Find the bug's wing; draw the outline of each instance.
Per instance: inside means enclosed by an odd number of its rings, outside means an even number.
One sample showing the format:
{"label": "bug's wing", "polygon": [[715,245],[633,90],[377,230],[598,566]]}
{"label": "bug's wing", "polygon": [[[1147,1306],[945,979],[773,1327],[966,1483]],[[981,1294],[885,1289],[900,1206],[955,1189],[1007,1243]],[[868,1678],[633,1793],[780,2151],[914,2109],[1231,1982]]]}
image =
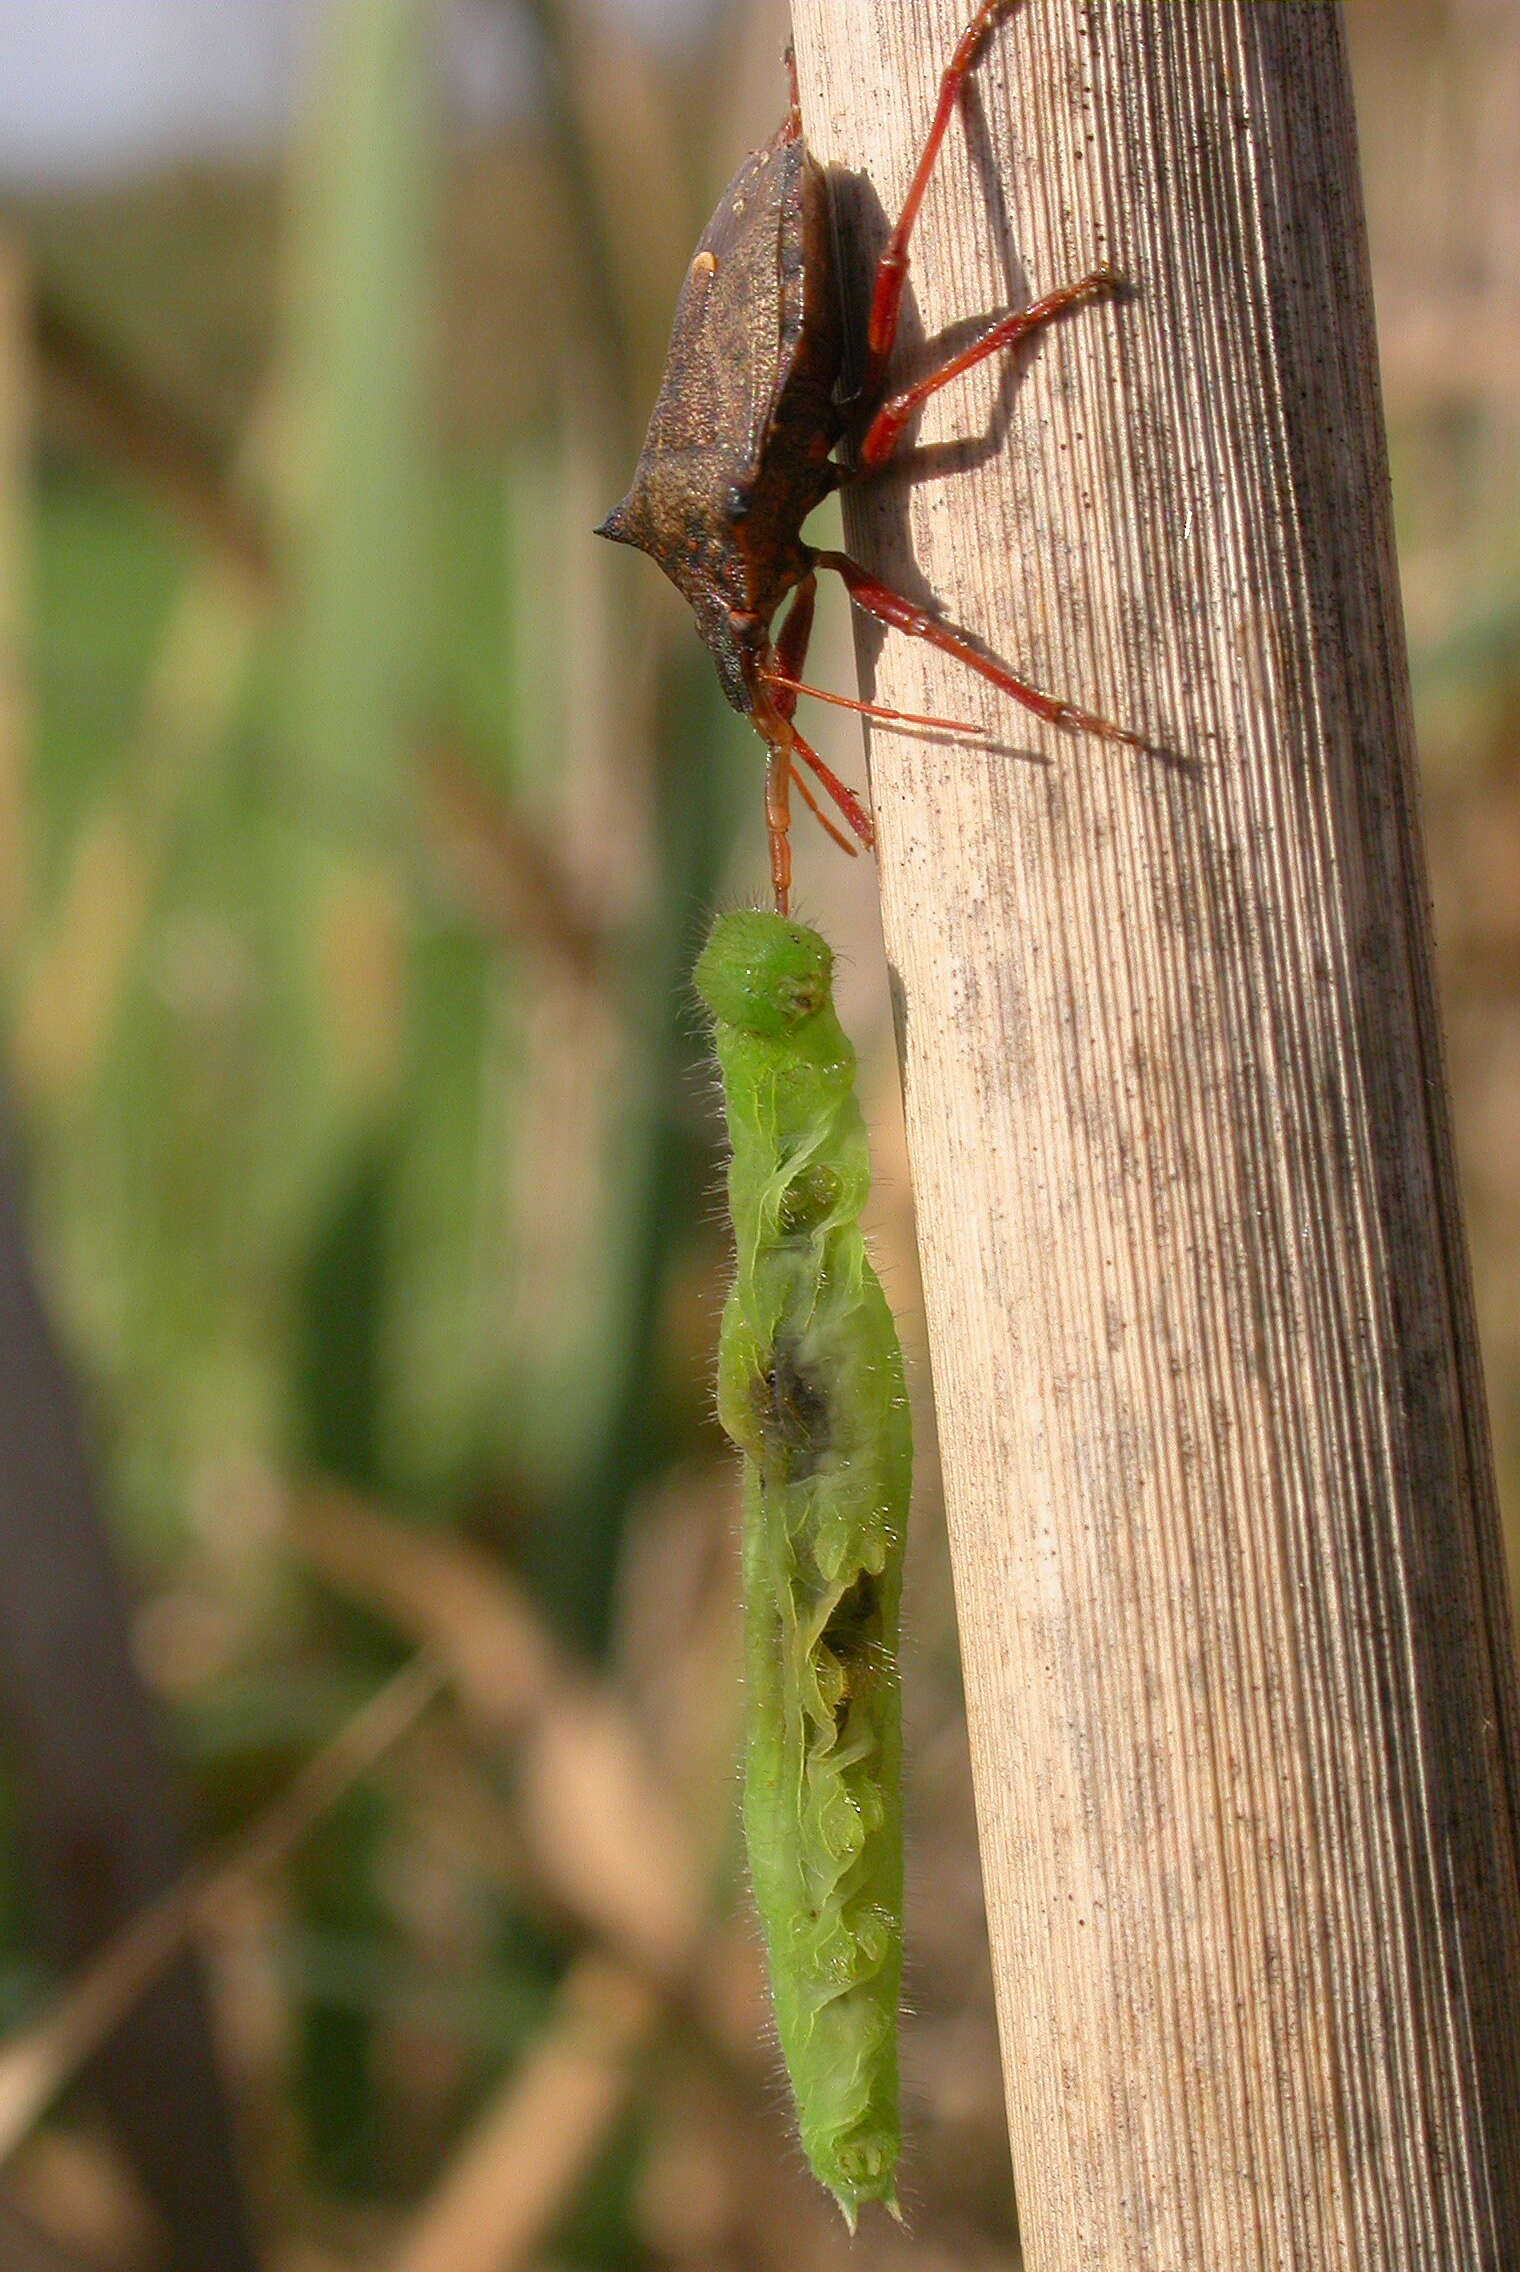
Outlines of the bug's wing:
{"label": "bug's wing", "polygon": [[767,147],[750,155],[731,181],[697,247],[678,302],[664,379],[651,416],[643,456],[714,452],[736,477],[755,463],[770,425],[774,405],[790,365],[803,315],[801,242],[803,185],[806,168],[818,172],[801,144],[783,129]]}

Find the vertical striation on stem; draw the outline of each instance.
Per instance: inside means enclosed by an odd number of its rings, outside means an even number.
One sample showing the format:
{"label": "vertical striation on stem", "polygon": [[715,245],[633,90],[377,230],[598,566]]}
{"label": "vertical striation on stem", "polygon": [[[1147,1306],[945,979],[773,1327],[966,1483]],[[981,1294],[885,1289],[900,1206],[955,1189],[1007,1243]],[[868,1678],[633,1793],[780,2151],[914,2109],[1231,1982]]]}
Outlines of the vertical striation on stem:
{"label": "vertical striation on stem", "polygon": [[[993,39],[922,217],[900,371],[911,376],[929,338],[1107,258],[1131,279],[1131,296],[1044,337],[1023,365],[976,373],[926,406],[920,444],[963,447],[947,481],[886,477],[845,501],[851,551],[1043,684],[1072,688],[1170,753],[1153,757],[1052,734],[918,643],[861,630],[862,691],[902,709],[981,717],[995,732],[990,754],[881,734],[871,751],[888,945],[900,981],[904,1067],[1015,2160],[1030,2271],[1501,2272],[1520,2261],[1520,1780],[1514,1669],[1433,990],[1409,709],[1352,116],[1338,10],[1318,5],[1029,2]],[[794,0],[804,124],[834,188],[854,307],[903,188],[965,0]]]}

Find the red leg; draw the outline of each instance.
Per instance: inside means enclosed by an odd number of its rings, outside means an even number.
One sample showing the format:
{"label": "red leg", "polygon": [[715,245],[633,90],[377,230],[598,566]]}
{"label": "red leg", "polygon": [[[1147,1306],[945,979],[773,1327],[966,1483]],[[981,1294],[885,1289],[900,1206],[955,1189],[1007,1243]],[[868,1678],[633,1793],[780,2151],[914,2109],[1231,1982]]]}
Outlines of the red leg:
{"label": "red leg", "polygon": [[778,686],[790,698],[777,702],[776,707],[788,719],[795,711],[797,694],[812,632],[816,601],[816,577],[811,573],[796,587],[792,602],[773,651],[773,667],[764,673],[767,683]]}
{"label": "red leg", "polygon": [[864,805],[852,790],[833,772],[794,728],[794,755],[811,769],[843,815],[860,842],[868,849],[875,848],[874,824]]}
{"label": "red leg", "polygon": [[776,711],[789,721],[794,717],[798,697],[804,695],[888,722],[951,731],[984,738],[983,729],[959,721],[902,712],[847,697],[805,683],[801,678],[813,626],[816,602],[816,575],[809,574],[795,589],[794,598],[774,648],[772,663],[761,674],[764,684],[777,693]]}
{"label": "red leg", "polygon": [[925,714],[907,713],[881,705],[845,696],[769,670],[763,674],[766,685],[784,692],[795,698],[803,695],[881,721],[939,730],[973,738],[985,739],[985,729],[967,722]]}
{"label": "red leg", "polygon": [[[792,723],[799,693],[818,691],[804,687],[798,675],[804,666],[814,618],[816,599],[816,577],[811,574],[800,583],[774,648],[774,667],[761,673],[766,686],[776,690],[775,708],[791,735],[789,782],[794,780],[807,805],[837,842],[844,843],[797,770],[797,761],[811,768],[856,835],[868,848],[874,845],[874,833],[868,813],[858,797],[815,753]],[[786,796],[776,797],[769,769],[767,779],[767,812],[771,833],[772,874],[779,912],[787,912],[781,894],[790,885],[790,845],[777,842],[790,826]],[[773,766],[780,745],[772,744]],[[854,846],[843,845],[853,855]]]}
{"label": "red leg", "polygon": [[888,399],[874,415],[858,451],[861,470],[883,465],[896,448],[903,431],[924,401],[951,381],[996,353],[1012,348],[1052,320],[1122,284],[1118,271],[1104,264],[1071,285],[1054,292],[1023,309],[998,320],[968,346],[909,387]]}
{"label": "red leg", "polygon": [[819,566],[839,572],[854,602],[883,623],[917,637],[956,658],[1038,716],[1055,725],[1078,730],[1144,750],[1150,747],[1142,736],[1076,706],[1046,694],[979,651],[963,636],[881,582],[843,554],[826,550],[817,556]]}
{"label": "red leg", "polygon": [[909,244],[916,219],[962,87],[989,32],[1018,0],[984,0],[967,26],[943,74],[936,111],[900,216],[878,264],[867,338],[867,360],[860,398],[868,407],[878,402],[897,333],[901,302],[909,266]]}
{"label": "red leg", "polygon": [[791,767],[791,781],[816,819],[835,844],[848,856],[857,857],[857,848],[824,810],[801,771],[794,762]]}

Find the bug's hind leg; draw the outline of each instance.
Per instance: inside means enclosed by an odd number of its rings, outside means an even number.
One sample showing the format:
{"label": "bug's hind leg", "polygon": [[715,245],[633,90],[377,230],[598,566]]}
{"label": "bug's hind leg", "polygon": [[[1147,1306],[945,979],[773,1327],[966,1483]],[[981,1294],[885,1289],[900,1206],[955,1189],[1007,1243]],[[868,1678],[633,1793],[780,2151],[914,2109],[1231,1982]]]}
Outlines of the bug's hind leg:
{"label": "bug's hind leg", "polygon": [[882,403],[870,420],[858,449],[858,468],[862,471],[878,468],[892,456],[908,423],[927,399],[956,378],[996,354],[1010,350],[1050,322],[1095,299],[1121,289],[1124,280],[1116,269],[1104,263],[1071,285],[1059,289],[1027,307],[997,320],[969,345],[917,381]]}
{"label": "bug's hind leg", "polygon": [[916,220],[962,88],[985,41],[999,20],[1010,13],[1019,0],[984,0],[967,25],[942,76],[936,110],[899,217],[878,264],[867,333],[866,367],[859,398],[867,413],[880,401],[886,371],[897,337],[901,303],[909,267],[909,245]]}
{"label": "bug's hind leg", "polygon": [[1142,750],[1151,747],[1142,735],[1042,691],[979,650],[965,635],[931,615],[842,553],[827,551],[818,554],[818,565],[839,573],[855,603],[882,623],[917,637],[957,659],[1039,717],[1055,725],[1085,732]]}

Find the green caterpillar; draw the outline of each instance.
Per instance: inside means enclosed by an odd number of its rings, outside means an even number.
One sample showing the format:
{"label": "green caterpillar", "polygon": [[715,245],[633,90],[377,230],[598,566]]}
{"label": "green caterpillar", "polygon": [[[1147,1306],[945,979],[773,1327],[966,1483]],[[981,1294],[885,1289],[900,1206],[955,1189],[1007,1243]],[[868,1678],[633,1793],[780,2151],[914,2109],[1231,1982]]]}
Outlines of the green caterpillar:
{"label": "green caterpillar", "polygon": [[815,932],[775,914],[745,911],[720,917],[696,969],[696,987],[713,1020],[732,1151],[728,1183],[738,1268],[723,1318],[719,1357],[719,1418],[744,1457],[744,1558],[747,1712],[744,1823],[756,1898],[766,1936],[779,2032],[808,2159],[853,2228],[861,2203],[880,2199],[894,2214],[899,2135],[897,2024],[902,1948],[901,1736],[897,1646],[903,1544],[911,1481],[911,1431],[897,1331],[858,1224],[871,1181],[866,1131],[854,1090],[855,1056],[831,1002],[832,951]]}

